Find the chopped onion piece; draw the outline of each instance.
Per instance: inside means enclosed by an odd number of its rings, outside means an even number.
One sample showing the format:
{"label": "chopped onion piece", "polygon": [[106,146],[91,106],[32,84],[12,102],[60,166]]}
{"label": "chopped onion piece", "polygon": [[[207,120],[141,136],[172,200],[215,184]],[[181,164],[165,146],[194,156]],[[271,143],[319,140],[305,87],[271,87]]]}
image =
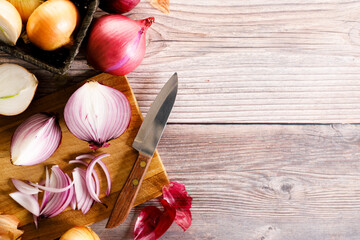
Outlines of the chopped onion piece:
{"label": "chopped onion piece", "polygon": [[[51,168],[51,175],[46,166],[45,180],[39,181],[43,184],[34,183],[30,182],[26,183],[16,179],[12,179],[15,186],[20,192],[11,193],[10,196],[18,203],[29,211],[34,215],[34,222],[37,228],[38,220],[42,218],[52,218],[64,211],[69,206],[73,209],[81,210],[83,214],[86,214],[90,209],[96,200],[96,197],[99,201],[100,191],[100,183],[98,175],[94,169],[94,165],[98,163],[104,171],[106,175],[108,183],[108,188],[107,193],[110,192],[110,176],[105,164],[100,160],[103,158],[109,156],[109,154],[103,154],[96,157],[92,155],[81,155],[80,158],[94,159],[89,164],[79,159],[70,161],[70,163],[78,163],[87,167],[86,170],[78,167],[73,170],[73,180],[56,165]],[[42,190],[44,190],[41,204],[39,207],[38,194]]]}
{"label": "chopped onion piece", "polygon": [[15,192],[9,194],[11,198],[12,198],[19,204],[30,212],[36,216],[39,216],[40,208],[39,210],[39,205],[37,201],[34,196],[30,195],[20,192]]}
{"label": "chopped onion piece", "polygon": [[26,194],[36,194],[41,191],[40,190],[36,188],[25,183],[24,182],[17,179],[11,179],[13,184],[16,188],[19,191]]}
{"label": "chopped onion piece", "polygon": [[71,182],[69,185],[63,188],[58,188],[48,187],[33,183],[30,184],[33,186],[35,186],[42,190],[48,191],[49,192],[58,193],[66,191],[70,189],[74,184],[74,182]]}

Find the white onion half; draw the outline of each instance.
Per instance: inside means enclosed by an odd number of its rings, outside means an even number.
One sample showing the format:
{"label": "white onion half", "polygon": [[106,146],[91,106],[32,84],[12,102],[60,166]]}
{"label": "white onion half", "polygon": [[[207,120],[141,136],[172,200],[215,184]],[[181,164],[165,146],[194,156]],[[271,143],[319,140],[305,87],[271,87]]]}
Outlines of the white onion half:
{"label": "white onion half", "polygon": [[15,45],[20,35],[22,28],[22,20],[20,15],[16,8],[10,3],[8,1],[4,0],[0,0],[0,41],[4,42],[7,44],[11,45]]}
{"label": "white onion half", "polygon": [[33,98],[38,85],[38,80],[34,75],[24,68],[16,64],[10,64],[9,63],[0,65],[0,115],[8,115],[6,116],[16,115],[22,113],[29,105]]}

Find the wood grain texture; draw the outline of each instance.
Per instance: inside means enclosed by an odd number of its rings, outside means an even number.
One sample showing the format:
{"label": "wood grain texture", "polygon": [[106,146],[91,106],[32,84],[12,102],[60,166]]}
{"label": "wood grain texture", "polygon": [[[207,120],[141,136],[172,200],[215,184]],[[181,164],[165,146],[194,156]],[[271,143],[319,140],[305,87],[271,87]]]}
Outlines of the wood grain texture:
{"label": "wood grain texture", "polygon": [[[143,0],[135,9],[128,14],[133,20],[153,16],[157,19],[148,32],[147,49],[146,57],[140,67],[128,76],[130,82],[138,99],[142,112],[146,113],[150,105],[165,82],[176,70],[179,74],[179,93],[170,122],[175,123],[224,123],[270,122],[275,123],[358,123],[360,118],[360,72],[359,67],[360,45],[360,2],[344,0],[285,0],[267,1],[261,0],[247,1],[229,0],[225,1],[213,0],[199,0],[195,3],[179,0],[171,0],[171,15],[166,15],[152,8],[147,0]],[[80,81],[97,73],[87,66],[83,48],[70,70],[67,77],[60,78],[48,73],[3,54],[0,55],[0,62],[17,62],[29,68],[39,77],[40,82],[38,95],[43,95],[61,88],[65,85]],[[105,13],[98,11],[97,18]]]}
{"label": "wood grain texture", "polygon": [[[142,112],[146,114],[157,93],[172,74],[177,71],[179,75],[179,88],[178,97],[159,147],[162,158],[172,180],[183,182],[194,199],[193,224],[185,234],[175,223],[161,239],[213,239],[298,240],[359,239],[360,202],[359,165],[360,125],[232,125],[232,123],[359,123],[360,111],[360,1],[340,0],[254,0],[250,1],[228,0],[204,0],[192,1],[170,0],[171,15],[165,15],[151,7],[147,0],[143,0],[129,15],[133,20],[154,16],[156,21],[148,32],[146,57],[138,69],[127,76],[137,98]],[[0,52],[0,62],[16,62],[28,68],[39,78],[38,98],[83,80],[98,73],[86,65],[84,45],[67,75],[59,77]],[[132,210],[125,223],[114,229],[105,229],[106,220],[91,226],[103,240],[122,239],[132,239],[134,223],[143,206],[157,204],[157,200],[153,200]],[[202,123],[229,123],[226,125],[202,125]],[[98,10],[97,17],[105,14]]]}
{"label": "wood grain texture", "polygon": [[[184,183],[193,200],[192,214],[194,223],[185,233],[175,223],[161,239],[209,239],[300,240],[359,239],[360,233],[360,136],[360,125],[229,125],[225,126],[211,125],[168,125],[159,146],[159,150],[171,180]],[[131,239],[137,215],[144,206],[158,204],[156,200],[138,206],[127,221],[117,229],[104,230],[105,220],[91,226],[105,240]]]}
{"label": "wood grain texture", "polygon": [[[11,178],[36,182],[44,178],[44,170],[46,165],[52,165],[56,164],[70,175],[75,166],[68,165],[68,161],[81,154],[92,152],[87,143],[78,139],[68,131],[62,116],[64,107],[68,99],[71,95],[79,86],[77,85],[48,96],[32,103],[29,109],[19,116],[13,117],[0,117],[0,163],[2,167],[0,178],[0,212],[15,215],[20,219],[22,227],[25,231],[23,239],[53,239],[60,236],[68,229],[75,225],[85,225],[93,223],[106,218],[109,216],[116,199],[126,180],[138,156],[138,152],[133,149],[131,145],[138,131],[142,122],[142,117],[132,91],[125,77],[117,77],[107,74],[101,74],[91,79],[115,88],[124,93],[129,100],[131,107],[132,114],[130,123],[128,128],[122,136],[114,140],[110,141],[110,146],[105,149],[98,150],[96,154],[105,153],[109,153],[111,156],[104,159],[111,176],[112,185],[110,197],[106,197],[103,190],[99,197],[106,206],[99,204],[95,204],[85,216],[79,211],[67,211],[51,219],[45,219],[40,221],[39,230],[36,230],[33,221],[32,215],[9,197],[9,193],[17,191],[11,182]],[[25,118],[39,112],[54,112],[59,114],[62,133],[62,143],[58,149],[51,158],[40,164],[33,166],[15,166],[10,163],[10,147],[11,137],[15,129]],[[168,183],[167,175],[157,151],[145,176],[144,183],[140,189],[134,204],[137,205],[161,195],[161,190],[164,185]],[[101,173],[101,189],[105,189],[106,183],[105,175]]]}

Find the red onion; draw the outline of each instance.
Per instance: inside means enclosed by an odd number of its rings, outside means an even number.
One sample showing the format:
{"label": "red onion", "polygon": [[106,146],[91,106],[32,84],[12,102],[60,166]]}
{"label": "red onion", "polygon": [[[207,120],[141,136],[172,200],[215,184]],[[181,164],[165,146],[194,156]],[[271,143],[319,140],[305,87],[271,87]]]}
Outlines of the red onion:
{"label": "red onion", "polygon": [[105,11],[111,13],[120,13],[120,14],[128,12],[132,10],[140,1],[141,0],[101,0],[100,3],[100,8]]}
{"label": "red onion", "polygon": [[50,114],[40,113],[34,115],[23,122],[16,130],[12,138],[11,147],[11,160],[14,165],[33,165],[37,164],[46,160],[56,151],[60,144],[62,136],[61,130],[56,116]]}
{"label": "red onion", "polygon": [[[102,203],[99,198],[100,190],[100,184],[98,176],[94,170],[94,166],[97,162],[103,170],[106,176],[107,180],[107,189],[106,193],[107,197],[110,193],[111,187],[111,181],[109,172],[105,164],[100,160],[103,158],[109,156],[109,154],[103,154],[96,157],[90,154],[84,154],[79,156],[74,160],[69,161],[69,163],[75,163],[84,165],[88,168],[85,170],[79,168],[75,168],[73,172],[73,176],[75,184],[75,190],[77,209],[81,210],[85,214],[89,211],[94,202],[94,201]],[[84,159],[92,159],[89,165]]]}
{"label": "red onion", "polygon": [[97,194],[96,193],[94,188],[92,184],[90,184],[93,169],[96,163],[100,163],[99,164],[103,170],[106,176],[107,180],[108,187],[106,193],[108,197],[109,193],[110,195],[111,185],[110,175],[105,165],[101,160],[103,158],[109,156],[109,154],[103,154],[94,158],[90,163],[86,171],[86,179],[87,187],[88,191],[93,199],[96,201],[101,203],[101,202]]}
{"label": "red onion", "polygon": [[13,184],[19,192],[25,193],[30,195],[39,193],[41,191],[38,188],[31,186],[17,179],[12,179]]}
{"label": "red onion", "polygon": [[[111,184],[110,175],[106,165],[100,160],[103,158],[109,156],[109,154],[103,154],[96,157],[90,154],[84,154],[79,156],[74,160],[70,161],[70,163],[77,163],[87,166],[86,170],[77,167],[73,171],[73,180],[56,165],[51,168],[52,172],[50,176],[48,170],[46,167],[45,179],[44,184],[39,184],[30,182],[26,183],[16,179],[11,180],[18,191],[10,194],[13,199],[34,215],[34,222],[36,227],[40,218],[51,218],[56,216],[65,210],[69,206],[74,210],[76,209],[81,210],[83,214],[86,214],[90,209],[96,200],[100,201],[100,183],[99,178],[94,169],[94,166],[97,162],[103,170],[106,176],[108,185],[106,193],[108,195],[110,194]],[[42,202],[40,206],[38,200],[38,193],[43,190]],[[82,159],[92,159],[89,164]]]}
{"label": "red onion", "polygon": [[87,47],[87,57],[88,63],[96,69],[116,75],[125,75],[131,72],[139,66],[145,56],[146,42],[145,36],[147,30],[155,20],[153,17],[137,21],[135,21],[125,16],[113,14],[100,17],[95,23],[90,34]]}
{"label": "red onion", "polygon": [[[15,192],[10,194],[10,198],[11,197],[22,206],[34,215],[34,221],[36,226],[38,218],[43,217],[48,217],[50,218],[55,216],[62,212],[69,204],[74,194],[73,183],[68,175],[63,172],[57,165],[52,167],[52,173],[50,178],[47,169],[46,174],[45,186],[35,183],[30,182],[27,184],[21,181],[16,179],[12,179],[14,185],[19,192]],[[41,205],[39,207],[38,199],[38,195],[39,189],[44,190],[43,200]]]}
{"label": "red onion", "polygon": [[34,196],[30,195],[20,192],[15,192],[9,194],[11,198],[12,198],[17,202],[23,207],[36,216],[39,216],[39,211],[40,211],[37,199]]}
{"label": "red onion", "polygon": [[107,147],[109,140],[117,138],[122,135],[127,128],[129,124],[131,116],[131,106],[126,96],[116,89],[100,84],[97,82],[87,82],[72,95],[65,106],[64,117],[68,129],[78,138],[90,143],[90,148],[95,150],[101,147]]}

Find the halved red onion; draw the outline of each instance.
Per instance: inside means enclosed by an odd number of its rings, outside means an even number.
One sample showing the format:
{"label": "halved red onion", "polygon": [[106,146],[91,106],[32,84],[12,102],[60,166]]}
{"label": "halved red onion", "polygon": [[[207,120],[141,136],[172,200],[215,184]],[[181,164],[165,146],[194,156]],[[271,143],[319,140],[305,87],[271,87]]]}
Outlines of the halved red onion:
{"label": "halved red onion", "polygon": [[92,81],[86,83],[76,91],[70,98],[65,106],[64,117],[68,129],[79,139],[89,142],[90,148],[95,150],[99,148],[109,146],[108,141],[117,138],[122,135],[127,128],[129,124],[131,116],[131,107],[129,102],[125,95],[116,89]]}
{"label": "halved red onion", "polygon": [[56,151],[60,144],[62,136],[61,130],[58,121],[57,117],[53,115],[45,113],[40,113],[34,115],[23,122],[16,130],[12,138],[11,147],[11,162],[15,165],[33,165],[37,164],[46,160]]}

